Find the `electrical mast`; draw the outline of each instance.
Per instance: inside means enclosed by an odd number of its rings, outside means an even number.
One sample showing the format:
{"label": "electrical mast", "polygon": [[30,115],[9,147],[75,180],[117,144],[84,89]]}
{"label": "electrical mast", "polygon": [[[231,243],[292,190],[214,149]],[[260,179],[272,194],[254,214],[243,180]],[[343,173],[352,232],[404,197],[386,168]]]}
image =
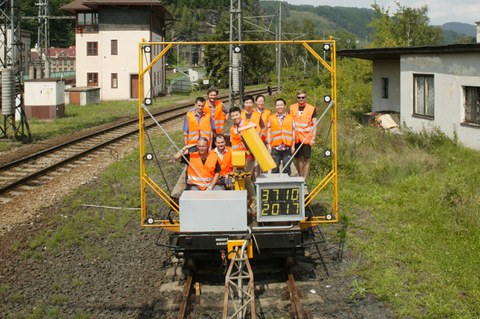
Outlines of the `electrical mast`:
{"label": "electrical mast", "polygon": [[[229,46],[229,99],[230,107],[237,106],[242,106],[242,101],[244,93],[243,72],[242,53],[242,49],[241,45],[234,44]],[[230,41],[242,41],[242,13],[241,0],[231,0],[230,5]]]}
{"label": "electrical mast", "polygon": [[1,105],[2,121],[0,129],[0,138],[11,138],[25,142],[31,142],[31,136],[23,106],[23,81],[22,54],[23,44],[21,40],[20,15],[19,0],[0,0],[0,60],[1,82]]}
{"label": "electrical mast", "polygon": [[48,0],[37,0],[38,12],[37,19],[38,23],[37,42],[38,50],[37,61],[36,61],[38,68],[43,74],[36,75],[39,78],[50,78],[50,64],[49,47],[50,49],[49,13]]}

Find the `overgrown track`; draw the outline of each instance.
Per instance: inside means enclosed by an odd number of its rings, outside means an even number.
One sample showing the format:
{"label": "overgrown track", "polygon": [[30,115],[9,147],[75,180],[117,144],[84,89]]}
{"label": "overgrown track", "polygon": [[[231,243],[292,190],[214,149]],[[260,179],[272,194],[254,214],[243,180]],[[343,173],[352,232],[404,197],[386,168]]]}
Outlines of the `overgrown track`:
{"label": "overgrown track", "polygon": [[[37,187],[43,184],[40,182],[34,182],[37,178],[74,162],[96,151],[102,150],[111,145],[138,133],[138,119],[131,119],[124,122],[106,129],[102,129],[90,134],[71,141],[65,142],[25,157],[15,160],[0,167],[0,195],[9,197],[7,193],[24,186],[31,187]],[[186,112],[193,106],[193,103],[187,103],[156,112],[152,114],[161,125],[184,116]],[[145,123],[146,128],[156,125],[152,119],[146,116]],[[259,94],[266,93],[268,89],[258,89],[245,93],[252,94]],[[223,95],[218,97],[223,100],[229,97]]]}

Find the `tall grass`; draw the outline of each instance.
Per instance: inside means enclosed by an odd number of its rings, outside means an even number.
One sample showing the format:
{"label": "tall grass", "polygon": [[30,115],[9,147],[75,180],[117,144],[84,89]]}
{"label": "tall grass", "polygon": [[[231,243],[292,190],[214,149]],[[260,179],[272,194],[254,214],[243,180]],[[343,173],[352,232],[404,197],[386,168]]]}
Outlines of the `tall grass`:
{"label": "tall grass", "polygon": [[406,131],[404,135],[393,135],[370,128],[358,128],[346,122],[341,128],[340,169],[341,207],[344,214],[348,214],[351,221],[349,239],[358,259],[351,272],[361,276],[365,288],[392,306],[398,317],[428,318],[480,318],[480,280],[478,274],[480,263],[480,179],[480,153],[458,145],[439,131],[415,133]]}

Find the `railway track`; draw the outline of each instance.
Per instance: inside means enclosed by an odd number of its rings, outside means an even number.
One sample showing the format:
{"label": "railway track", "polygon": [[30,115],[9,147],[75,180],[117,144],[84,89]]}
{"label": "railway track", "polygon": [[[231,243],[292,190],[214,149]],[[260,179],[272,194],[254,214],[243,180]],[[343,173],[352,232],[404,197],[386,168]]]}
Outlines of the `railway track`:
{"label": "railway track", "polygon": [[[46,149],[22,158],[10,162],[0,167],[0,194],[3,202],[11,200],[11,198],[16,196],[15,190],[22,188],[30,189],[41,186],[45,183],[38,180],[40,177],[60,169],[80,160],[86,156],[115,144],[138,133],[138,118],[128,120],[116,125]],[[170,108],[158,111],[152,114],[160,124],[164,124],[174,120],[179,119],[185,115],[186,111],[192,107],[194,103],[187,103]],[[266,93],[268,89],[258,89],[245,93],[252,94],[259,94]],[[145,125],[147,128],[156,125],[150,117],[145,119]],[[228,96],[223,95],[218,97],[224,101]]]}
{"label": "railway track", "polygon": [[[284,318],[307,319],[315,318],[315,311],[323,302],[322,297],[316,293],[318,289],[318,281],[312,276],[303,276],[298,268],[287,269],[270,264],[253,266],[253,271],[255,275],[255,314],[247,313],[247,318],[265,319],[270,318]],[[220,275],[220,271],[214,267],[203,266],[197,273],[189,271],[184,274],[181,273],[182,263],[175,260],[166,270],[160,289],[162,299],[158,301],[155,307],[155,314],[165,318],[187,319],[192,318],[222,318],[224,303],[225,286]],[[210,272],[216,272],[217,276],[213,278]],[[296,281],[296,277],[301,278]]]}

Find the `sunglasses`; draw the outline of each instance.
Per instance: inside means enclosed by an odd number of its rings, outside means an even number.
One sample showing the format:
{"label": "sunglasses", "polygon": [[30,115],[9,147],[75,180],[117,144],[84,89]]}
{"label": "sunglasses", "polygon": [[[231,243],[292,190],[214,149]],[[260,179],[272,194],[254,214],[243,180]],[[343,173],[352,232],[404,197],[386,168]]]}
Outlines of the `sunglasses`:
{"label": "sunglasses", "polygon": [[305,96],[297,96],[297,99],[304,99],[307,97]]}

